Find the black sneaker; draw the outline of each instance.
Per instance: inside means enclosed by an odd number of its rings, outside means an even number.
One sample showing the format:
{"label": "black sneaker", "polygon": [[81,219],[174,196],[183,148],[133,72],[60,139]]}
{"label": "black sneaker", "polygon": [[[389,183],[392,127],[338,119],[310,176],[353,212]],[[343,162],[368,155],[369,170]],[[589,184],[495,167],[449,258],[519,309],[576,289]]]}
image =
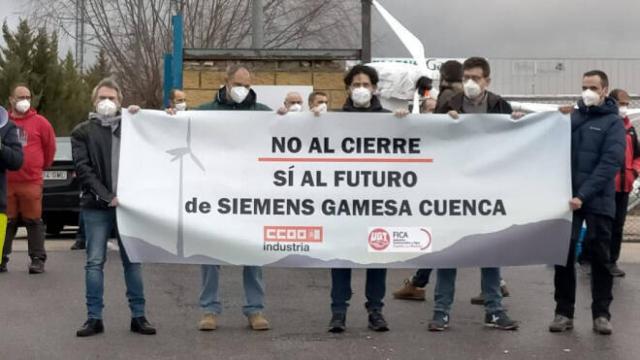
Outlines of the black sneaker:
{"label": "black sneaker", "polygon": [[487,313],[485,316],[485,326],[502,330],[515,330],[519,328],[519,323],[509,318],[505,312],[499,312],[491,314]]}
{"label": "black sneaker", "polygon": [[38,258],[32,258],[31,263],[28,268],[29,272],[29,274],[40,274],[44,272],[44,262],[42,259]]}
{"label": "black sneaker", "polygon": [[329,330],[328,331],[332,333],[341,333],[345,331],[346,329],[346,314],[342,313],[334,313],[332,316],[329,326]]}
{"label": "black sneaker", "polygon": [[0,265],[0,273],[3,273],[8,271],[7,265],[9,260],[9,258],[5,256],[2,256],[2,259]]}
{"label": "black sneaker", "polygon": [[371,311],[370,313],[369,311],[368,323],[368,327],[372,330],[378,332],[385,332],[389,330],[388,325],[381,312],[379,311]]}
{"label": "black sneaker", "polygon": [[448,327],[449,321],[449,317],[448,315],[441,312],[434,312],[433,319],[429,322],[428,326],[428,330],[431,331],[443,331],[447,329]]}
{"label": "black sneaker", "polygon": [[145,335],[156,335],[156,330],[147,320],[144,316],[131,319],[131,323],[130,330],[133,332]]}
{"label": "black sneaker", "polygon": [[84,324],[76,333],[77,337],[86,337],[95,335],[104,332],[104,328],[102,320],[98,319],[88,319]]}

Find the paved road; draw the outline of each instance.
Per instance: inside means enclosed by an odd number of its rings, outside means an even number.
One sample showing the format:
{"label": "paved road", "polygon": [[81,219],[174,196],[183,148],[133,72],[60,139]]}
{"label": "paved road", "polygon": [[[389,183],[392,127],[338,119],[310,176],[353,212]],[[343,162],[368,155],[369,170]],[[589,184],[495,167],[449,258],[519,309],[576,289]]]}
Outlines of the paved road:
{"label": "paved road", "polygon": [[[35,276],[26,274],[27,255],[22,251],[13,255],[9,273],[0,275],[0,359],[238,359],[586,359],[638,359],[640,348],[640,257],[627,255],[623,268],[629,273],[626,279],[616,280],[613,309],[614,336],[604,337],[592,333],[588,297],[588,275],[580,273],[575,331],[563,334],[550,334],[546,328],[553,312],[552,271],[544,266],[509,268],[502,271],[513,295],[504,301],[512,316],[523,323],[520,331],[504,332],[482,328],[483,313],[481,308],[469,304],[469,298],[479,290],[479,271],[467,268],[459,273],[456,301],[450,330],[443,333],[428,333],[426,327],[433,302],[406,302],[387,298],[385,312],[391,328],[390,332],[381,334],[368,331],[363,303],[364,272],[355,270],[353,282],[355,294],[348,317],[348,331],[340,336],[325,332],[329,317],[329,275],[327,270],[265,269],[268,314],[274,330],[258,333],[250,331],[240,311],[242,302],[241,273],[238,268],[224,268],[222,272],[222,293],[225,311],[216,332],[204,333],[195,330],[200,313],[197,305],[200,277],[198,266],[145,265],[145,281],[149,317],[159,329],[158,336],[146,337],[128,332],[128,309],[125,301],[121,265],[117,254],[111,250],[106,268],[105,321],[106,333],[92,338],[78,339],[73,333],[85,319],[83,269],[84,256],[83,252],[51,251],[46,274]],[[392,270],[388,277],[388,293],[412,272],[408,270]],[[70,241],[49,241],[49,248],[66,248]],[[637,247],[629,247],[626,253],[637,254]],[[433,285],[428,285],[428,296],[432,297]]]}

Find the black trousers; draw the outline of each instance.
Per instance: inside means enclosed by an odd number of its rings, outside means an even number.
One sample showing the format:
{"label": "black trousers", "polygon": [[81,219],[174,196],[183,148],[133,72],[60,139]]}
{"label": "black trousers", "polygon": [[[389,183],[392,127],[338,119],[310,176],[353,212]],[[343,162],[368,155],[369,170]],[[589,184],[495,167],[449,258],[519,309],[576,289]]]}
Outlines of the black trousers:
{"label": "black trousers", "polygon": [[[332,301],[331,308],[333,314],[339,313],[346,314],[349,303],[348,303],[352,296],[351,279],[352,269],[344,268],[334,269],[331,269],[332,286],[331,287],[331,297]],[[369,312],[376,311],[381,311],[384,305],[383,300],[386,290],[386,279],[387,269],[366,269],[366,273],[365,296],[367,300],[365,307]]]}
{"label": "black trousers", "polygon": [[565,266],[556,266],[554,280],[555,289],[556,313],[570,318],[574,318],[576,286],[575,249],[583,220],[587,223],[587,232],[584,240],[588,251],[586,260],[591,263],[591,273],[592,315],[594,319],[601,316],[610,319],[609,307],[613,299],[612,292],[613,279],[607,267],[610,260],[611,235],[613,222],[611,218],[601,215],[585,213],[581,211],[575,211],[573,217],[573,226],[568,258]]}
{"label": "black trousers", "polygon": [[424,287],[429,283],[430,275],[432,271],[432,269],[419,269],[412,278],[411,281],[412,285],[416,287],[420,287],[420,288]]}
{"label": "black trousers", "polygon": [[620,255],[621,245],[623,237],[623,231],[627,213],[627,208],[629,200],[629,192],[616,192],[616,212],[612,230],[612,238],[610,252],[610,262],[613,264],[617,263]]}

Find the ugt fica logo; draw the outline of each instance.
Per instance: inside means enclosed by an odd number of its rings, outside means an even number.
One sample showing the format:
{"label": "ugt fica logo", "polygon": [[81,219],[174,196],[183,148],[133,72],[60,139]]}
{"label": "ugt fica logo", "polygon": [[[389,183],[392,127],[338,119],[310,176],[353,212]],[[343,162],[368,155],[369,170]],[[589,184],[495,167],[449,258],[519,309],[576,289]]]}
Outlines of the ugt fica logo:
{"label": "ugt fica logo", "polygon": [[431,229],[427,227],[377,227],[370,229],[368,237],[369,252],[389,252],[412,253],[428,253],[432,251],[432,241],[433,239]]}
{"label": "ugt fica logo", "polygon": [[391,239],[390,235],[385,229],[381,228],[375,228],[369,232],[368,241],[370,248],[377,251],[382,251],[386,249],[390,245]]}

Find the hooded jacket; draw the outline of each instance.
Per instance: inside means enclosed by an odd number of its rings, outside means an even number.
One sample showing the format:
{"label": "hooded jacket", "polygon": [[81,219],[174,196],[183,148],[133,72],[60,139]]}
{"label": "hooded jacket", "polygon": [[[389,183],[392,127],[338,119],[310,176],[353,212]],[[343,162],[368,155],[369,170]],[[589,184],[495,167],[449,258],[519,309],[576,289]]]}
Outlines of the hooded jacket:
{"label": "hooded jacket", "polygon": [[640,146],[638,142],[638,137],[635,128],[633,127],[629,118],[625,116],[624,119],[624,125],[626,132],[625,163],[623,167],[617,172],[615,183],[617,192],[631,192],[633,189],[633,183],[640,172]]}
{"label": "hooded jacket", "polygon": [[615,175],[623,165],[626,144],[624,123],[618,114],[618,107],[614,99],[607,97],[601,105],[587,107],[582,100],[578,101],[578,108],[571,113],[571,127],[572,131],[571,144],[572,180],[573,196],[579,198],[584,202],[581,209],[585,212],[607,216],[613,218],[615,214]]}
{"label": "hooded jacket", "polygon": [[36,109],[30,108],[23,116],[19,117],[12,111],[9,115],[10,119],[14,122],[18,129],[18,136],[23,148],[24,158],[24,162],[21,168],[16,171],[10,171],[8,174],[8,183],[30,183],[43,184],[43,170],[51,166],[53,162],[56,150],[56,136],[53,128],[47,119],[37,113]]}

